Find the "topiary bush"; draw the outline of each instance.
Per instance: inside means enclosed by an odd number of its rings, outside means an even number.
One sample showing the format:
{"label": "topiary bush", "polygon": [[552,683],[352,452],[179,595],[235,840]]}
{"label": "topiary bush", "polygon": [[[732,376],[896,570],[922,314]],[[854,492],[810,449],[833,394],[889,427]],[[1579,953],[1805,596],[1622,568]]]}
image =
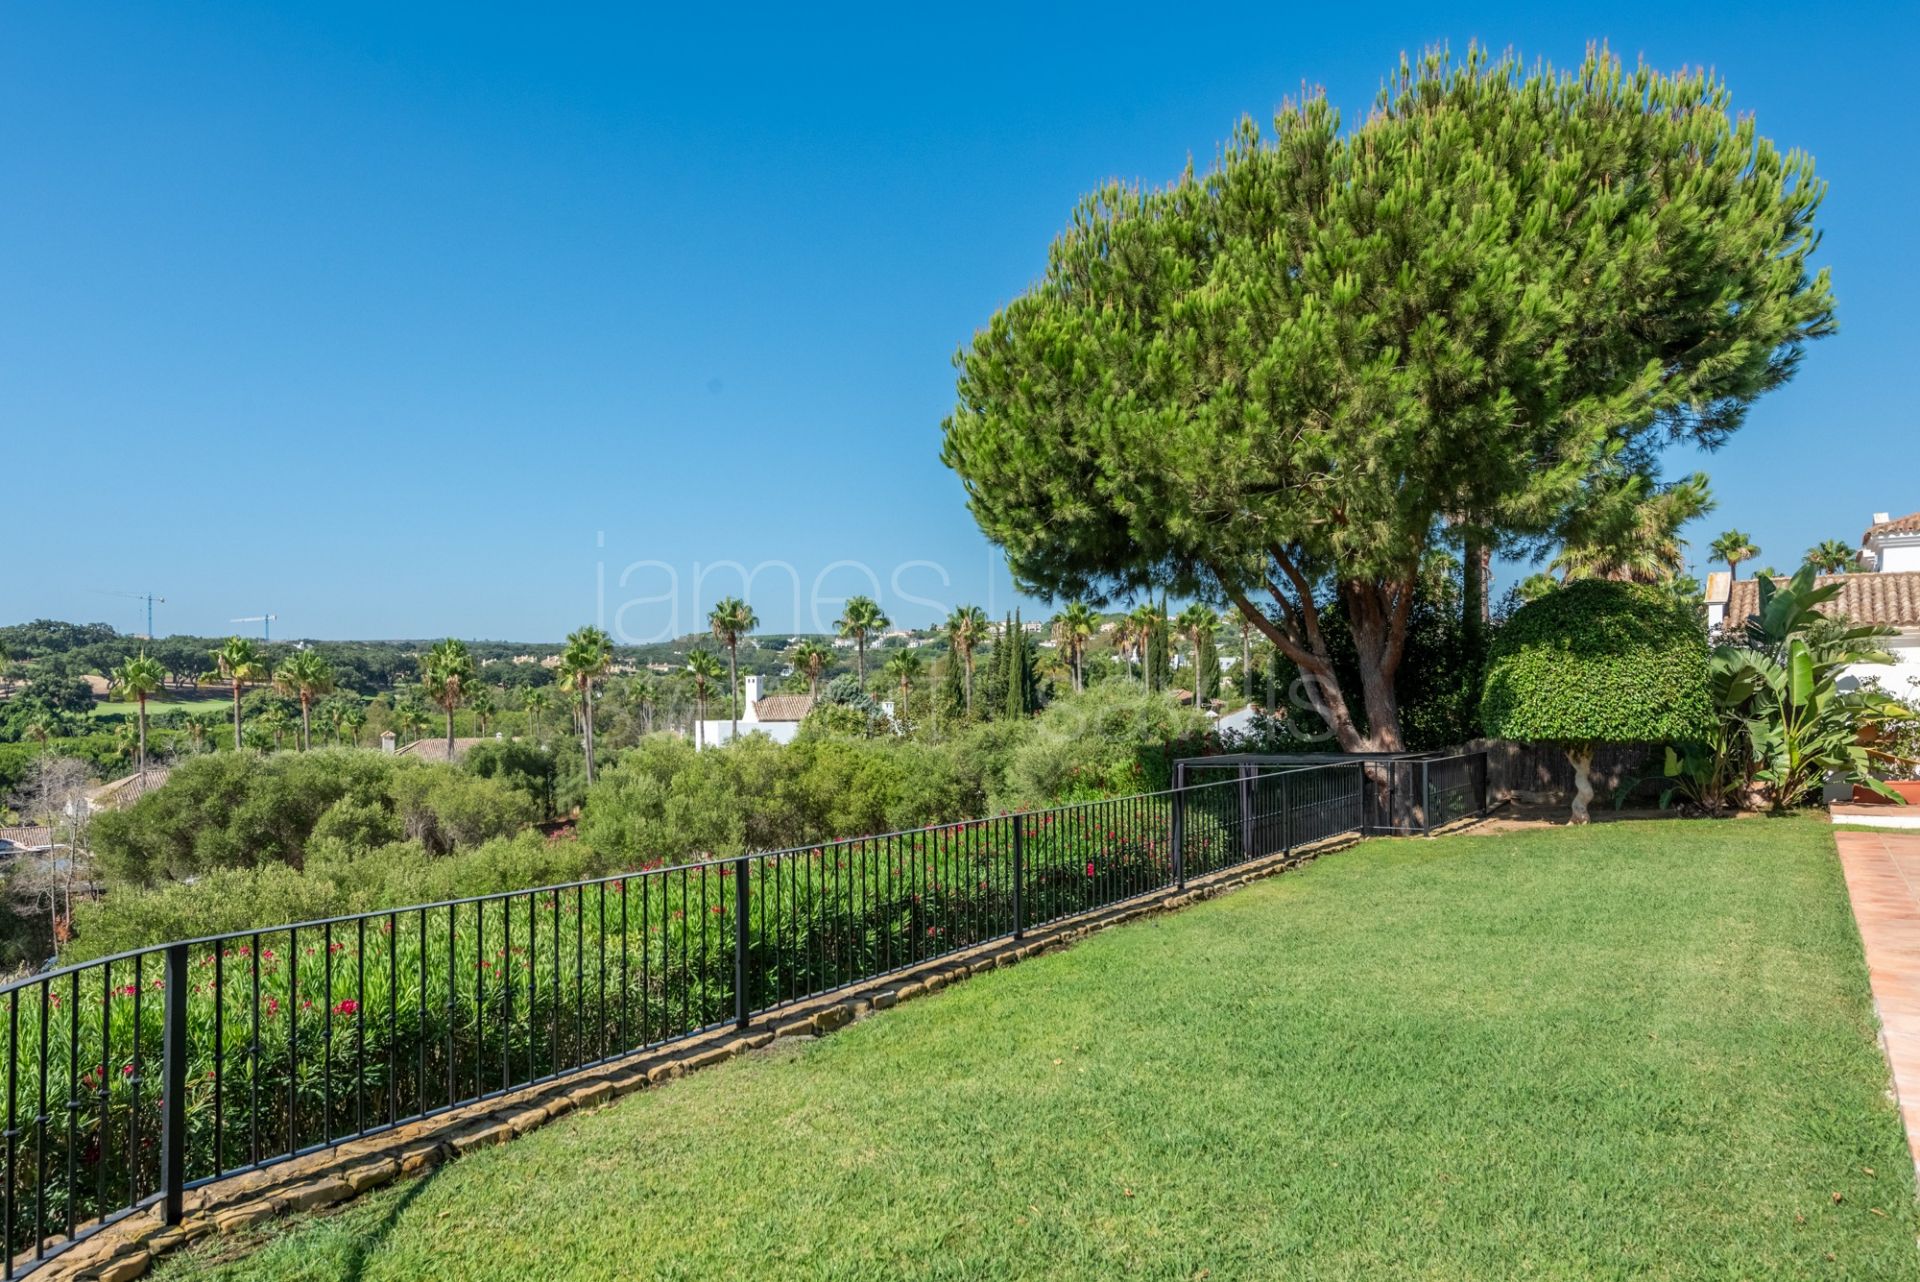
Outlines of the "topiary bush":
{"label": "topiary bush", "polygon": [[1564,744],[1575,769],[1574,823],[1586,823],[1592,792],[1589,770],[1595,745],[1603,743],[1679,743],[1700,740],[1714,720],[1708,689],[1708,648],[1704,628],[1693,608],[1654,586],[1602,580],[1579,580],[1523,606],[1497,633],[1489,657],[1480,714],[1487,733],[1501,738]]}

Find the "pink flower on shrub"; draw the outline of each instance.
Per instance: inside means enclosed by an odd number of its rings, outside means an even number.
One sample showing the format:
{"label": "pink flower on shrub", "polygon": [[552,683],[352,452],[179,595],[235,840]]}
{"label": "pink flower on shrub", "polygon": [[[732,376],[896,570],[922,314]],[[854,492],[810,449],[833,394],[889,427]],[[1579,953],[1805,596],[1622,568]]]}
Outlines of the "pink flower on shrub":
{"label": "pink flower on shrub", "polygon": [[279,1003],[276,997],[269,996],[266,1005],[266,1009],[269,1016],[276,1016],[279,1009]]}
{"label": "pink flower on shrub", "polygon": [[348,1016],[356,1014],[359,1010],[359,1004],[354,999],[344,999],[332,1008],[334,1013]]}
{"label": "pink flower on shrub", "polygon": [[1085,871],[1085,875],[1089,878],[1093,878],[1096,874],[1095,864],[1091,861],[1086,864]]}

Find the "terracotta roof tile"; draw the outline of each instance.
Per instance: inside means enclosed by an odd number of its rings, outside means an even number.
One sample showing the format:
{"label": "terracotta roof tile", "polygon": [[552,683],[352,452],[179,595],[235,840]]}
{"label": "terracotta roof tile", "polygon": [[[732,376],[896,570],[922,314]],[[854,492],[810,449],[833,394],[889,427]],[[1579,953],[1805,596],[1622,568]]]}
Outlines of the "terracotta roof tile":
{"label": "terracotta roof tile", "polygon": [[[449,761],[447,743],[444,737],[421,738],[400,748],[394,755],[406,755],[422,760],[440,762]],[[456,737],[453,742],[452,760],[457,761],[464,757],[471,748],[479,744],[493,741],[490,737]]]}
{"label": "terracotta roof tile", "polygon": [[[1825,613],[1842,615],[1855,623],[1910,627],[1920,625],[1920,571],[1891,573],[1871,573],[1816,577],[1816,585],[1839,583],[1842,591],[1822,608]],[[1758,612],[1758,580],[1746,579],[1732,583],[1728,601],[1725,626],[1729,631],[1743,627],[1745,620]],[[1775,583],[1784,583],[1787,577],[1781,576]]]}
{"label": "terracotta roof tile", "polygon": [[813,706],[813,696],[800,694],[771,695],[758,700],[754,706],[757,719],[762,722],[796,722],[804,719]]}
{"label": "terracotta roof tile", "polygon": [[1863,544],[1870,540],[1875,534],[1913,534],[1920,533],[1920,512],[1915,512],[1870,526],[1863,536]]}
{"label": "terracotta roof tile", "polygon": [[135,773],[92,789],[87,795],[90,805],[96,808],[120,808],[132,803],[147,792],[163,786],[171,770],[165,766],[150,766],[145,775]]}

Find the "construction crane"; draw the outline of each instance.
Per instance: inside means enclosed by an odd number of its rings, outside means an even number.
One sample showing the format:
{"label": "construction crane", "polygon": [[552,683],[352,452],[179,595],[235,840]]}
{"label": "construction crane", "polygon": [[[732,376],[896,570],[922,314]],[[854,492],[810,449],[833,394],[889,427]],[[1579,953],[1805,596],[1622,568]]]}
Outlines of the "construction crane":
{"label": "construction crane", "polygon": [[152,640],[154,633],[153,605],[157,603],[165,604],[166,599],[150,592],[144,593],[103,590],[105,594],[145,601],[146,607],[146,637]]}
{"label": "construction crane", "polygon": [[237,623],[261,622],[263,626],[263,640],[270,640],[270,624],[277,619],[277,614],[269,613],[258,616],[248,616],[232,619],[228,622]]}

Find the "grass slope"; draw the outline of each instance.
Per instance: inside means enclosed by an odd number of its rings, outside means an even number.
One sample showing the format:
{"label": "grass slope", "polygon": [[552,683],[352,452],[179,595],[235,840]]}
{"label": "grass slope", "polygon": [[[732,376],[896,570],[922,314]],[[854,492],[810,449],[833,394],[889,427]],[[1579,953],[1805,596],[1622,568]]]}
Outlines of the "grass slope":
{"label": "grass slope", "polygon": [[1614,823],[1588,829],[1366,844],[1293,875],[970,982],[803,1047],[771,1050],[559,1124],[321,1217],[277,1229],[244,1258],[218,1240],[161,1267],[161,1279],[884,1278],[1919,1277],[1913,1175],[1874,1033],[1860,951],[1827,829],[1812,820]]}

